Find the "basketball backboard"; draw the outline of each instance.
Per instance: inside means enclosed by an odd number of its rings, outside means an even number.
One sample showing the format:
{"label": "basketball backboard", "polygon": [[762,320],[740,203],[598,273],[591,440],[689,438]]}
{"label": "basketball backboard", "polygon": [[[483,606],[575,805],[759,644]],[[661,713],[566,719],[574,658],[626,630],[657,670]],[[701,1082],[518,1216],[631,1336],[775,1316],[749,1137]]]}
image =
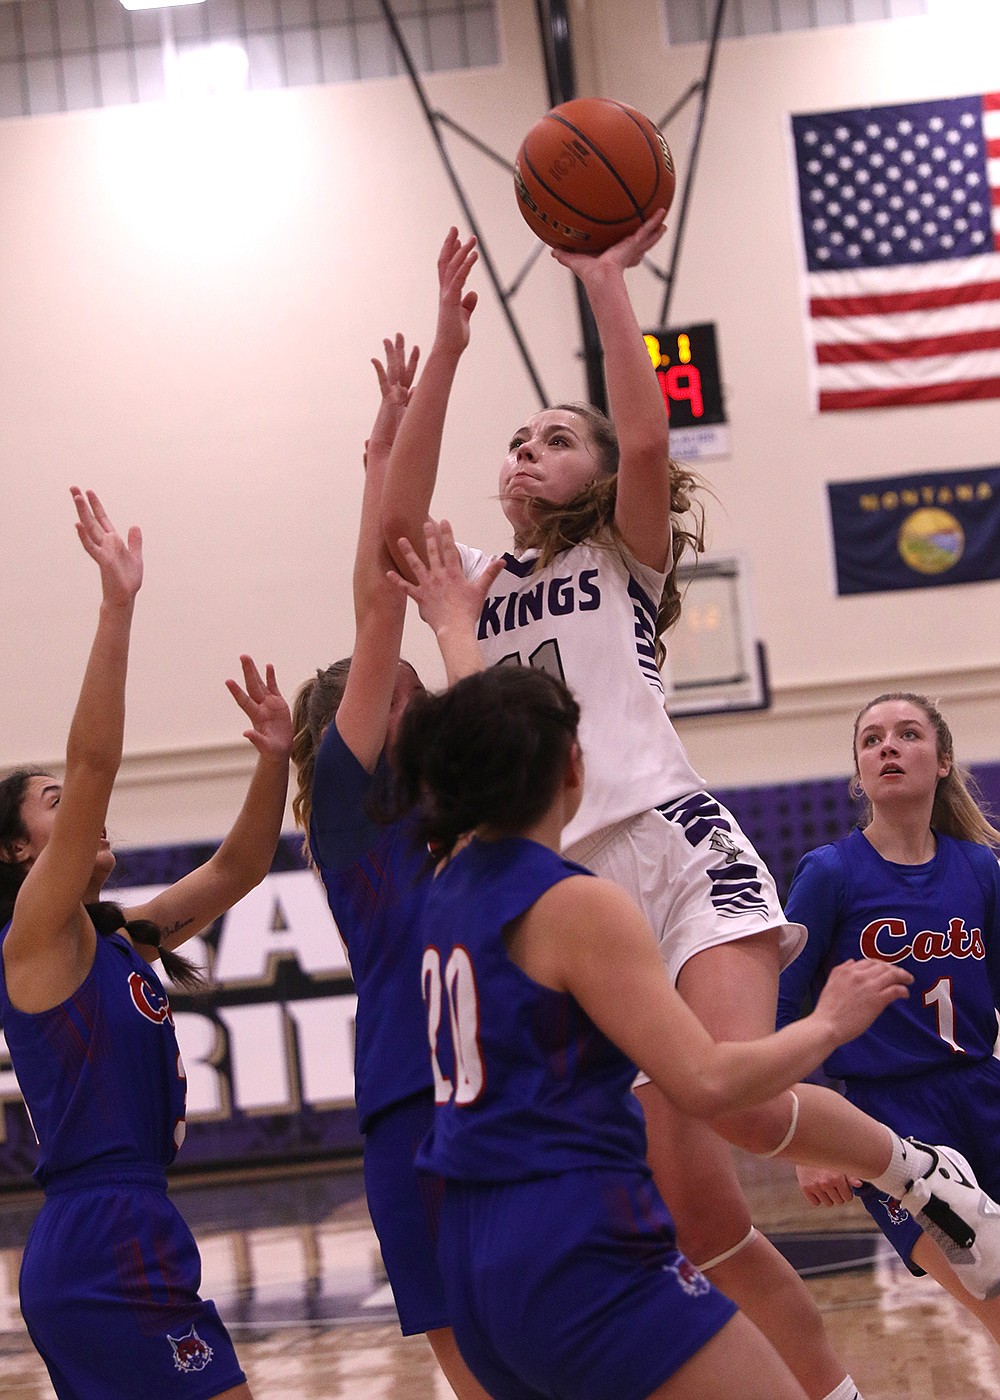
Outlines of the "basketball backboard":
{"label": "basketball backboard", "polygon": [[770,705],[765,649],[757,634],[746,563],[736,556],[702,556],[695,565],[683,564],[678,567],[678,581],[684,599],[680,619],[666,635],[667,658],[661,668],[668,712],[673,716],[765,709]]}

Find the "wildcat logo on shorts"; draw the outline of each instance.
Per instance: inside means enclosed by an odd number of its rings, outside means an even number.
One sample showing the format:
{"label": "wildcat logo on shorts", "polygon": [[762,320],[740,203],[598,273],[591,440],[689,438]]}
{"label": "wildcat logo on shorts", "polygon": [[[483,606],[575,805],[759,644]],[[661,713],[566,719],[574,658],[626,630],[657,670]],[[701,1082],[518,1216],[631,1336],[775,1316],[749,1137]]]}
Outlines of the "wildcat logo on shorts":
{"label": "wildcat logo on shorts", "polygon": [[730,835],[716,828],[712,833],[709,843],[710,848],[725,855],[726,864],[733,864],[743,853],[743,849],[739,847]]}
{"label": "wildcat logo on shorts", "polygon": [[890,1196],[880,1197],[880,1203],[884,1208],[892,1225],[899,1225],[905,1222],[909,1217],[909,1213],[901,1204],[899,1200]]}
{"label": "wildcat logo on shorts", "polygon": [[175,1368],[179,1371],[187,1373],[202,1371],[213,1358],[213,1350],[199,1335],[193,1325],[189,1332],[180,1338],[175,1338],[168,1334],[167,1338],[173,1350]]}
{"label": "wildcat logo on shorts", "polygon": [[677,1262],[666,1266],[670,1271],[674,1272],[681,1287],[688,1296],[695,1297],[701,1296],[707,1293],[711,1286],[707,1278],[684,1256],[680,1256]]}

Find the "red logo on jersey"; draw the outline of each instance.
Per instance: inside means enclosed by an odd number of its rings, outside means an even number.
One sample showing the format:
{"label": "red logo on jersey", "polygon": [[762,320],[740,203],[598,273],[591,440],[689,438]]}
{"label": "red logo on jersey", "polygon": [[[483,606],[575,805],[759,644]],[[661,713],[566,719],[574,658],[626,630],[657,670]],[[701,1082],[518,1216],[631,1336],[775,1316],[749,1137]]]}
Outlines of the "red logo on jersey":
{"label": "red logo on jersey", "polygon": [[139,972],[133,971],[129,975],[128,984],[132,1001],[137,1010],[147,1019],[158,1025],[168,1020],[173,1025],[169,1004],[166,997],[143,979]]}
{"label": "red logo on jersey", "polygon": [[985,959],[985,949],[981,929],[966,929],[963,919],[951,919],[946,932],[927,930],[919,931],[909,940],[905,920],[894,918],[873,920],[862,931],[859,939],[862,957],[896,963],[909,956],[919,963],[947,957]]}

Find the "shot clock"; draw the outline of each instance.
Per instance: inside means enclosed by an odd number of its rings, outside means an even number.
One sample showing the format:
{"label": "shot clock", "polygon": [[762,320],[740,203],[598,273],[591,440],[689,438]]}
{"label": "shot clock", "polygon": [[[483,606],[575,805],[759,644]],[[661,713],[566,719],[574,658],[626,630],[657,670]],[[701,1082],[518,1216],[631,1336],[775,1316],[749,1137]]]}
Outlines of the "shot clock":
{"label": "shot clock", "polygon": [[643,336],[669,413],[673,455],[690,458],[724,456],[729,454],[729,435],[721,385],[714,323],[703,323],[673,329],[648,332]]}

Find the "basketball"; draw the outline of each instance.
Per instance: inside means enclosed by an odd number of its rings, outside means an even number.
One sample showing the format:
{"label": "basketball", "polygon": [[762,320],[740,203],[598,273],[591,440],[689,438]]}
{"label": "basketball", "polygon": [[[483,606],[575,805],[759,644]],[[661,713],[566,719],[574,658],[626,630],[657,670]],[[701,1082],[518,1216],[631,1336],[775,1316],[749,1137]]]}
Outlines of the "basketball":
{"label": "basketball", "polygon": [[622,102],[600,98],[578,98],[554,107],[529,130],[522,143],[515,162],[514,178],[519,210],[533,232],[552,248],[596,254],[633,232],[660,207],[668,211],[675,191],[675,173],[671,153],[659,129],[643,114]]}

